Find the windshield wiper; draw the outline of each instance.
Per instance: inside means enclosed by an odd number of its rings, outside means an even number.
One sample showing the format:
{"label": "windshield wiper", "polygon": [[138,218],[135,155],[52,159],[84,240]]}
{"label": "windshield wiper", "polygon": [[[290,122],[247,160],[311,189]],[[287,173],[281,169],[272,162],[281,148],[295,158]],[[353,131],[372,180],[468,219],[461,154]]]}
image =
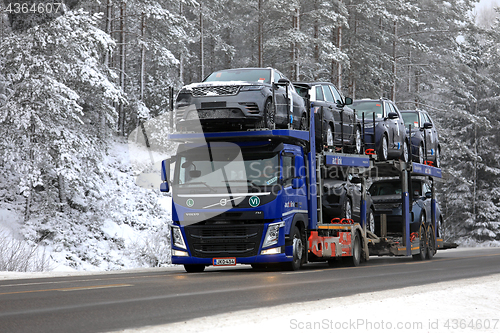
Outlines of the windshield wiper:
{"label": "windshield wiper", "polygon": [[191,185],[200,184],[204,185],[212,192],[216,193],[218,191],[216,190],[210,186],[205,182],[188,182],[190,183],[181,184],[184,185]]}
{"label": "windshield wiper", "polygon": [[229,180],[225,181],[221,181],[224,182],[246,182],[255,187],[259,187],[261,185],[256,184],[254,181],[250,180]]}

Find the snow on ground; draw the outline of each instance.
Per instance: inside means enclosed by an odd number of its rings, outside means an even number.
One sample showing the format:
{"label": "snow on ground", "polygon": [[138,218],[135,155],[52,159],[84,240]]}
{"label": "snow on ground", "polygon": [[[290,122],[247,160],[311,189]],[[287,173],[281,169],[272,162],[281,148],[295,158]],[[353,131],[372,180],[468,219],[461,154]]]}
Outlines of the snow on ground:
{"label": "snow on ground", "polygon": [[190,320],[185,322],[119,331],[124,333],[189,332],[231,333],[236,332],[356,332],[461,332],[500,332],[500,275],[438,283],[428,285],[361,294],[345,297],[336,298],[235,312]]}

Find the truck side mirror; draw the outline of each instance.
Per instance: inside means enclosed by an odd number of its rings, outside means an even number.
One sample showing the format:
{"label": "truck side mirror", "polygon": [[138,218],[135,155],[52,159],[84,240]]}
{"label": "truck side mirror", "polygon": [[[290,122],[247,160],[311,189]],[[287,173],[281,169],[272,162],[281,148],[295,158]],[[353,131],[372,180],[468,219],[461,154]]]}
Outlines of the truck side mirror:
{"label": "truck side mirror", "polygon": [[294,177],[292,181],[292,188],[295,189],[301,188],[304,184],[304,179],[301,177]]}
{"label": "truck side mirror", "polygon": [[164,182],[160,184],[160,192],[169,192],[169,186],[168,182]]}
{"label": "truck side mirror", "polygon": [[170,167],[171,161],[170,159],[166,159],[162,161],[161,166],[161,178],[163,182],[163,183],[160,184],[160,191],[163,192],[169,192],[169,186],[168,182],[170,177]]}

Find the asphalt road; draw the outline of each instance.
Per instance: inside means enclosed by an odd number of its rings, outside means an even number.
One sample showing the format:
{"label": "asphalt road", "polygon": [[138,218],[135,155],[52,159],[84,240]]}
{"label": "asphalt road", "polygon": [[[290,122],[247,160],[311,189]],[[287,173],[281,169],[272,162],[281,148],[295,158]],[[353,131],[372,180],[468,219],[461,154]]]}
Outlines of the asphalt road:
{"label": "asphalt road", "polygon": [[482,249],[440,251],[432,261],[417,262],[405,257],[376,257],[356,268],[342,266],[330,268],[325,264],[310,264],[297,272],[269,271],[254,271],[248,266],[238,266],[231,268],[209,268],[203,273],[186,274],[182,268],[152,269],[146,272],[17,280],[4,280],[0,282],[0,329],[1,333],[12,332],[98,332],[169,323],[233,311],[344,296],[360,293],[392,289],[410,286],[421,286],[424,290],[427,284],[483,276],[500,273],[500,248],[486,248]]}

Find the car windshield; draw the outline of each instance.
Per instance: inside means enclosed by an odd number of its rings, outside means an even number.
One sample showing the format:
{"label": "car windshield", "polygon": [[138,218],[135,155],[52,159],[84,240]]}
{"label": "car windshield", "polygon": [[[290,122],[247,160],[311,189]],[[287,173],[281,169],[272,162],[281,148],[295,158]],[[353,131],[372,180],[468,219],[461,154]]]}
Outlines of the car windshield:
{"label": "car windshield", "polygon": [[215,72],[209,75],[203,82],[229,81],[245,81],[249,82],[270,83],[271,81],[271,69],[231,69],[229,70],[224,70]]}
{"label": "car windshield", "polygon": [[308,94],[309,88],[305,86],[296,86],[295,84],[295,89],[298,95],[303,98],[306,98]]}
{"label": "car windshield", "polygon": [[362,119],[364,113],[365,120],[369,120],[373,119],[373,113],[377,119],[383,118],[383,109],[382,102],[374,101],[356,101],[352,104],[352,108],[357,112],[358,119]]}
{"label": "car windshield", "polygon": [[[369,189],[370,196],[393,195],[400,195],[402,192],[401,183],[395,182],[377,182],[373,183]],[[412,188],[414,192],[418,191],[420,195],[420,182],[412,182]]]}
{"label": "car windshield", "polygon": [[179,156],[179,162],[177,167],[176,178],[174,183],[181,188],[206,188],[211,189],[220,187],[226,188],[228,183],[231,186],[249,186],[249,187],[274,185],[278,183],[279,175],[279,155],[275,153],[273,154],[259,154],[242,150],[242,154],[239,160],[223,149],[211,149],[211,157],[198,149],[195,149]]}
{"label": "car windshield", "polygon": [[403,112],[401,113],[404,120],[405,126],[407,129],[410,124],[412,127],[413,128],[418,128],[419,126],[418,113]]}

